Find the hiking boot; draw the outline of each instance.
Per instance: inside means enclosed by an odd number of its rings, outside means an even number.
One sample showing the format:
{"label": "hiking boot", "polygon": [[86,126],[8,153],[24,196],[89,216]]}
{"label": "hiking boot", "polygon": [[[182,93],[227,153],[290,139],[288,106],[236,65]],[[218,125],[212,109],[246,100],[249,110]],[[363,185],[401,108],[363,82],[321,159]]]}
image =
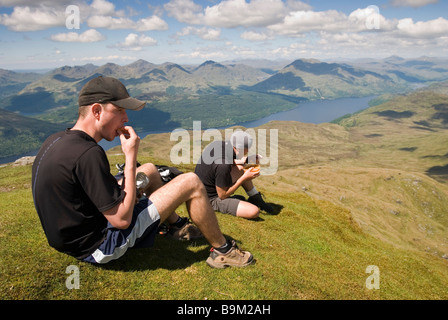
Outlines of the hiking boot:
{"label": "hiking boot", "polygon": [[263,199],[261,193],[258,193],[254,195],[249,197],[248,200],[251,203],[255,205],[267,213],[272,214],[274,213],[274,210],[271,205],[267,204]]}
{"label": "hiking boot", "polygon": [[241,250],[237,247],[236,243],[233,239],[231,242],[232,246],[227,253],[221,253],[217,250],[212,247],[211,252],[206,262],[210,267],[216,268],[220,268],[220,269],[231,266],[232,267],[244,267],[249,265],[255,262],[255,260],[250,252]]}
{"label": "hiking boot", "polygon": [[192,240],[199,239],[204,237],[201,231],[193,224],[186,218],[185,217],[186,221],[182,227],[178,227],[174,225],[170,225],[167,234],[171,236],[173,239],[180,240]]}

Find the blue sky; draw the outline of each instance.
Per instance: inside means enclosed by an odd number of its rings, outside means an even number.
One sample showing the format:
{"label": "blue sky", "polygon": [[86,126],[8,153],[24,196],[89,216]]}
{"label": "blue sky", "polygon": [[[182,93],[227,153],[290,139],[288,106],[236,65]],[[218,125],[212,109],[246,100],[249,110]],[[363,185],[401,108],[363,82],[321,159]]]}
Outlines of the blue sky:
{"label": "blue sky", "polygon": [[381,58],[396,55],[408,58],[427,56],[448,57],[448,0],[319,1],[307,0],[167,0],[148,1],[138,0],[109,1],[105,0],[0,0],[0,68],[13,70],[52,68],[68,65],[81,65],[89,63],[100,65],[110,62],[124,65],[140,59],[155,63],[173,62],[181,64],[197,64],[209,60],[221,61],[247,59],[295,60],[301,58],[313,58],[326,61],[338,59]]}

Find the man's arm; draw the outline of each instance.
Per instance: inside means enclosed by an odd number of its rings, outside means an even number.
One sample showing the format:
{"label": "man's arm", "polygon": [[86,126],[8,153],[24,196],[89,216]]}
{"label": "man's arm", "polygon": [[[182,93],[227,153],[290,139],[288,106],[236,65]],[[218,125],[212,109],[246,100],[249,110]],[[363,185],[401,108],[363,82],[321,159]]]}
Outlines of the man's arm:
{"label": "man's arm", "polygon": [[119,130],[119,134],[122,146],[123,153],[125,154],[125,166],[124,177],[122,187],[125,193],[125,196],[122,202],[116,206],[104,212],[103,213],[107,220],[117,229],[124,229],[128,228],[132,220],[132,216],[135,203],[136,193],[136,173],[138,148],[140,139],[135,132],[132,127],[126,126]]}
{"label": "man's arm", "polygon": [[216,186],[217,193],[219,198],[223,200],[231,196],[245,181],[254,179],[255,178],[259,175],[259,172],[254,172],[250,169],[245,171],[243,175],[231,186],[226,188]]}

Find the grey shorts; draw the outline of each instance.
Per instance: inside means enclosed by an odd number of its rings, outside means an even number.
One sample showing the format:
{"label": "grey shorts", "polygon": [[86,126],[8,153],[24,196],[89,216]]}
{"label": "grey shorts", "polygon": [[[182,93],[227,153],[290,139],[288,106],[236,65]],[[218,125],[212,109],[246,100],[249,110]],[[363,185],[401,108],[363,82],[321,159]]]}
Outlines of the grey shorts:
{"label": "grey shorts", "polygon": [[216,197],[209,200],[214,210],[219,212],[236,216],[237,210],[239,203],[241,200],[236,198],[230,197],[223,200],[218,197]]}

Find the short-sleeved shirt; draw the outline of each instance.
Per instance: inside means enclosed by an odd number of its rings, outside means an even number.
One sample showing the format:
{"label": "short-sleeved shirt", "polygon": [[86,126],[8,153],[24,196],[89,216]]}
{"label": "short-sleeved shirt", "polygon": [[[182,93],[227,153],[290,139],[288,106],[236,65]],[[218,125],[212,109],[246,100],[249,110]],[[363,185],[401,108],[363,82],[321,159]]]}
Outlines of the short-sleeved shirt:
{"label": "short-sleeved shirt", "polygon": [[124,192],[110,172],[110,166],[104,150],[100,147],[92,137],[82,131],[68,129],[51,136],[44,142],[35,160],[32,170],[32,189],[35,207],[50,246],[60,251],[80,259],[84,258],[93,252],[105,238],[107,229],[107,220],[102,213],[118,205],[124,199]]}
{"label": "short-sleeved shirt", "polygon": [[210,199],[216,198],[218,196],[216,186],[223,188],[227,188],[233,185],[231,174],[232,166],[236,157],[236,155],[230,142],[226,141],[214,141],[205,148],[195,168],[195,172],[203,183]]}

